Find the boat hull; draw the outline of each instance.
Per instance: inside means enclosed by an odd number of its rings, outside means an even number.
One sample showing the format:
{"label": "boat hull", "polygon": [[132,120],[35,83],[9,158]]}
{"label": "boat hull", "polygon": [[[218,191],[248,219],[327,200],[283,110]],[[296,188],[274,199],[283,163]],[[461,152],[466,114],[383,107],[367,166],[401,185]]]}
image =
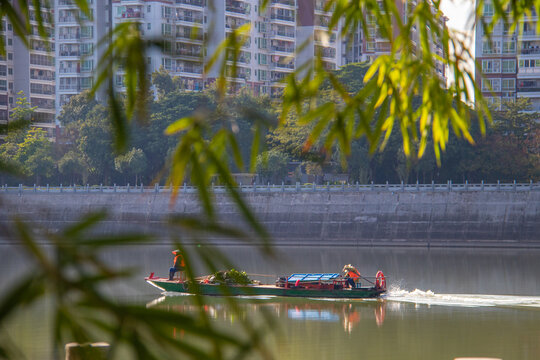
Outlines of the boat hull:
{"label": "boat hull", "polygon": [[145,278],[147,282],[163,291],[191,294],[196,293],[204,295],[217,296],[273,296],[294,297],[317,298],[345,298],[352,299],[377,298],[387,291],[383,289],[378,289],[374,287],[366,287],[351,289],[318,289],[296,288],[297,287],[288,288],[266,285],[250,285],[246,286],[238,285],[231,285],[223,286],[212,284],[198,284],[196,289],[194,285],[188,286],[184,282],[172,281],[165,279]]}

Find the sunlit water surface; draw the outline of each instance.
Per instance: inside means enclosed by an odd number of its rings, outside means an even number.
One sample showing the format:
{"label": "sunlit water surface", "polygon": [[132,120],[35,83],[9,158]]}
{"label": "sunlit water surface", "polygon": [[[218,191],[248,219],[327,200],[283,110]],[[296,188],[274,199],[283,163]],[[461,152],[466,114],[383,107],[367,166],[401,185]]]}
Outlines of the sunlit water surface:
{"label": "sunlit water surface", "polygon": [[[448,359],[467,356],[479,356],[506,359],[540,359],[540,251],[531,250],[361,248],[303,247],[282,248],[276,260],[269,260],[256,249],[249,247],[227,247],[226,251],[239,268],[251,273],[275,275],[297,272],[339,272],[344,264],[356,264],[364,276],[373,276],[379,268],[388,276],[389,293],[382,300],[363,300],[299,299],[272,297],[246,297],[238,299],[243,316],[258,318],[262,310],[269,312],[276,321],[276,330],[267,336],[266,342],[276,359]],[[119,298],[139,302],[141,306],[166,308],[170,311],[194,312],[191,296],[165,296],[142,280],[143,276],[155,271],[157,275],[165,275],[172,259],[169,246],[121,247],[104,255],[107,262],[121,266],[135,266],[141,270],[130,280],[114,287],[114,295]],[[52,359],[49,311],[50,305],[42,301],[11,320],[7,333],[29,359]],[[1,290],[15,283],[17,275],[29,269],[28,260],[18,247],[0,245],[0,269],[4,275],[0,283]],[[208,313],[217,325],[234,331],[238,327],[236,315],[231,312],[223,298],[208,298]]]}

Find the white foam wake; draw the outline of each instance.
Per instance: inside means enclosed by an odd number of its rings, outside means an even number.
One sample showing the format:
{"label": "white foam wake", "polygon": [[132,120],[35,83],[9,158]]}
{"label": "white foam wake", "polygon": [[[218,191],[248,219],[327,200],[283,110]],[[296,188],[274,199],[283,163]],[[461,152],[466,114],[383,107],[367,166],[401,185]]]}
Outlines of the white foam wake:
{"label": "white foam wake", "polygon": [[453,306],[470,307],[486,307],[490,306],[505,307],[525,307],[540,308],[540,297],[534,296],[491,295],[471,294],[437,294],[430,290],[425,291],[417,289],[410,291],[404,290],[397,287],[389,289],[385,299],[390,301],[429,305]]}

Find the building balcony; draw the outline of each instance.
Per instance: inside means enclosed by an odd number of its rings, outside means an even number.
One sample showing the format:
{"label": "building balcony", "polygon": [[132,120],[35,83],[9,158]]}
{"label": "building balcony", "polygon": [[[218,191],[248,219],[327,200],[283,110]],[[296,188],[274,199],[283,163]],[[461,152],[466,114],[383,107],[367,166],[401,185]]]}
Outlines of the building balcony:
{"label": "building balcony", "polygon": [[77,34],[59,34],[58,37],[59,40],[80,40],[80,34],[76,33]]}
{"label": "building balcony", "polygon": [[286,31],[278,30],[274,30],[270,32],[270,37],[283,37],[295,39],[296,35],[294,31]]}
{"label": "building balcony", "polygon": [[290,53],[294,53],[295,49],[294,47],[280,46],[270,46],[270,50],[276,52]]}
{"label": "building balcony", "polygon": [[196,17],[181,15],[177,15],[177,17],[176,17],[178,21],[182,21],[197,24],[203,24],[203,18],[201,17]]}
{"label": "building balcony", "polygon": [[76,4],[74,0],[59,0],[58,3],[59,6],[76,6]]}
{"label": "building balcony", "polygon": [[181,4],[195,6],[200,7],[204,7],[205,5],[205,0],[176,0],[176,4]]}
{"label": "building balcony", "polygon": [[144,17],[144,12],[143,12],[139,10],[135,11],[127,11],[117,15],[116,18],[138,19],[143,19]]}
{"label": "building balcony", "polygon": [[285,63],[277,62],[273,62],[270,64],[270,68],[273,69],[278,69],[291,70],[291,71],[295,69],[295,64],[293,63]]}
{"label": "building balcony", "polygon": [[53,97],[55,96],[55,92],[54,91],[38,90],[32,90],[31,88],[30,93],[33,96],[44,96],[48,97],[52,96]]}
{"label": "building balcony", "polygon": [[69,85],[62,84],[59,86],[59,90],[64,91],[80,91],[81,88],[79,84]]}
{"label": "building balcony", "polygon": [[535,55],[540,54],[540,48],[539,46],[535,46],[537,47],[523,48],[520,50],[520,54],[522,55]]}
{"label": "building balcony", "polygon": [[80,72],[81,71],[77,68],[59,68],[58,71],[59,74],[79,74]]}
{"label": "building balcony", "polygon": [[174,69],[173,67],[171,71],[175,72],[184,73],[197,74],[199,75],[203,73],[203,67],[201,66],[180,66],[175,68]]}
{"label": "building balcony", "polygon": [[237,13],[235,14],[249,15],[250,11],[249,5],[243,5],[227,4],[225,10],[228,12]]}
{"label": "building balcony", "polygon": [[81,52],[79,51],[60,51],[59,54],[59,56],[64,57],[77,57],[81,56]]}
{"label": "building balcony", "polygon": [[177,33],[176,35],[176,39],[181,39],[182,41],[180,42],[193,43],[198,44],[202,44],[203,40],[203,38],[202,34],[200,34],[194,37],[192,36],[180,33]]}
{"label": "building balcony", "polygon": [[271,14],[271,20],[277,20],[289,22],[295,22],[296,20],[294,16],[290,16],[278,14]]}
{"label": "building balcony", "polygon": [[58,20],[59,23],[77,23],[77,18],[74,16],[60,16]]}
{"label": "building balcony", "polygon": [[31,74],[30,79],[40,81],[48,81],[48,82],[56,80],[54,76],[40,76],[32,75]]}
{"label": "building balcony", "polygon": [[201,50],[195,51],[197,50],[182,49],[177,49],[174,53],[178,56],[184,56],[200,58],[202,55],[202,54]]}
{"label": "building balcony", "polygon": [[277,5],[283,5],[293,7],[295,7],[295,0],[271,0],[270,5],[270,6]]}
{"label": "building balcony", "polygon": [[537,77],[540,73],[540,67],[520,67],[522,68],[518,68],[518,76],[521,75],[537,75]]}

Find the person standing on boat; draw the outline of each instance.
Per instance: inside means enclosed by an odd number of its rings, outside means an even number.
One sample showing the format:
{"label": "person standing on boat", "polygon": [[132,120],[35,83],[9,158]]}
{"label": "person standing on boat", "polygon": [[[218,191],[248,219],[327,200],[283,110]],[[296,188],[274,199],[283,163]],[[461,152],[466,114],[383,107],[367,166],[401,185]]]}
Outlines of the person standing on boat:
{"label": "person standing on boat", "polygon": [[358,283],[361,275],[359,271],[353,266],[350,264],[346,265],[345,265],[342,271],[345,275],[344,276],[347,280],[348,283],[351,288],[356,288],[356,283]]}
{"label": "person standing on boat", "polygon": [[169,275],[169,280],[173,281],[174,277],[174,273],[179,272],[179,280],[182,281],[184,280],[184,276],[185,264],[183,256],[180,251],[181,250],[175,250],[171,252],[175,256],[173,265],[174,266],[170,268]]}

